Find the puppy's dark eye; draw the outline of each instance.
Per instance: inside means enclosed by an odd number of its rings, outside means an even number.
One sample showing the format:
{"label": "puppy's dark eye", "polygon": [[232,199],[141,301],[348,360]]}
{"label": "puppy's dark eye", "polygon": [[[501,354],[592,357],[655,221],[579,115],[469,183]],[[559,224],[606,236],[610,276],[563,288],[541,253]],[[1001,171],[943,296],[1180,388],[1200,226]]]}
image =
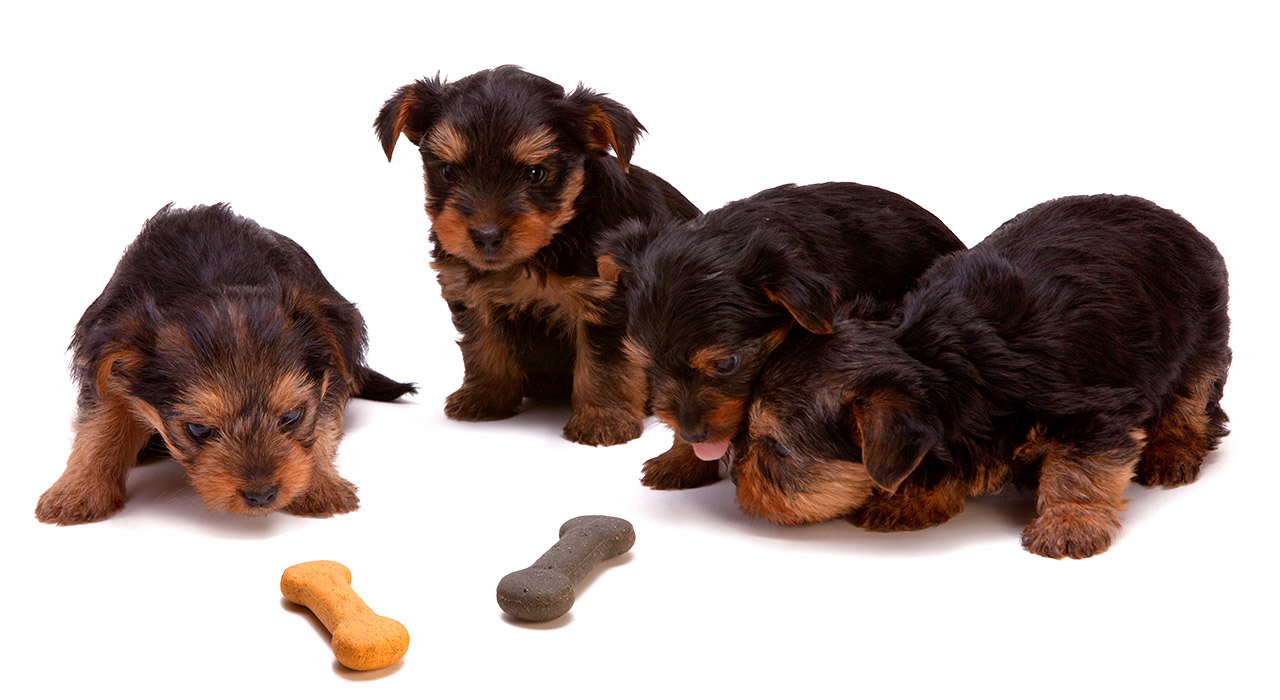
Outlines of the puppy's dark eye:
{"label": "puppy's dark eye", "polygon": [[716,364],[716,368],[719,373],[725,375],[733,373],[739,367],[739,359],[737,355],[732,356],[721,360]]}
{"label": "puppy's dark eye", "polygon": [[196,442],[203,442],[208,440],[215,436],[217,431],[212,427],[189,423],[184,426],[187,432]]}
{"label": "puppy's dark eye", "polygon": [[789,449],[780,443],[774,442],[773,447],[773,451],[776,458],[781,459],[786,459],[790,457],[791,453]]}
{"label": "puppy's dark eye", "polygon": [[540,165],[534,165],[526,167],[524,176],[527,181],[532,184],[536,184],[542,182],[545,178],[547,173],[546,168]]}
{"label": "puppy's dark eye", "polygon": [[296,424],[302,417],[302,409],[294,409],[283,414],[279,421],[279,428],[284,429],[289,428]]}
{"label": "puppy's dark eye", "polygon": [[444,163],[439,168],[440,177],[447,182],[451,181],[455,175],[455,167],[449,163]]}

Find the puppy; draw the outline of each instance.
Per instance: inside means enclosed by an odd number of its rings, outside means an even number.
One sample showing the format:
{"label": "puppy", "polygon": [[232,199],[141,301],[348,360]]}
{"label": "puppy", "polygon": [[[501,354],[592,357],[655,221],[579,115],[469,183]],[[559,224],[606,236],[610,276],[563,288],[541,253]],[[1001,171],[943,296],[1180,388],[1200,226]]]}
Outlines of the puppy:
{"label": "puppy", "polygon": [[1107,549],[1118,531],[1126,484],[1175,486],[1196,480],[1204,457],[1227,433],[1221,400],[1230,362],[1227,270],[1215,246],[1182,217],[1135,196],[1074,196],[1044,203],[1012,219],[970,251],[945,258],[928,271],[895,312],[858,311],[828,336],[792,338],[761,376],[752,406],[745,452],[735,466],[738,502],[746,513],[788,525],[848,516],[854,523],[874,530],[911,530],[942,523],[962,511],[966,496],[995,492],[1009,482],[1029,487],[1037,494],[1036,516],[1023,532],[1023,547],[1046,557],[1086,558]]}
{"label": "puppy", "polygon": [[452,419],[471,421],[503,419],[519,412],[523,398],[571,398],[572,413],[563,433],[572,441],[594,445],[621,444],[642,434],[646,394],[643,373],[623,360],[621,342],[626,313],[612,285],[599,278],[593,252],[600,233],[628,218],[691,218],[699,210],[663,179],[628,163],[643,127],[624,105],[581,86],[567,94],[559,85],[511,66],[501,66],[449,83],[435,77],[401,87],[382,107],[374,126],[389,160],[401,132],[420,150],[425,174],[426,210],[432,223],[433,265],[459,334],[465,374],[462,387],[447,398],[444,412]]}
{"label": "puppy", "polygon": [[364,365],[365,327],[361,314],[328,283],[307,253],[292,240],[234,214],[226,204],[182,210],[167,206],[146,223],[137,239],[127,248],[106,288],[77,323],[71,345],[73,374],[80,385],[73,446],[65,473],[40,497],[35,516],[43,522],[67,525],[103,520],[124,506],[127,474],[143,450],[159,445],[183,466],[204,504],[212,510],[257,517],[275,511],[322,517],[357,509],[356,487],[338,475],[333,462],[340,437],[345,404],[350,396],[388,401],[415,390],[413,385],[394,382]]}
{"label": "puppy", "polygon": [[676,433],[671,450],[645,463],[642,483],[657,489],[691,488],[719,480],[718,464],[746,416],[749,396],[757,374],[773,350],[791,333],[830,334],[840,301],[865,293],[886,301],[899,299],[936,257],[965,248],[959,239],[937,218],[909,200],[883,189],[850,183],[831,183],[807,186],[784,185],[732,203],[690,222],[630,223],[613,233],[601,247],[601,270],[616,269],[627,295],[629,354],[648,371],[653,412]]}

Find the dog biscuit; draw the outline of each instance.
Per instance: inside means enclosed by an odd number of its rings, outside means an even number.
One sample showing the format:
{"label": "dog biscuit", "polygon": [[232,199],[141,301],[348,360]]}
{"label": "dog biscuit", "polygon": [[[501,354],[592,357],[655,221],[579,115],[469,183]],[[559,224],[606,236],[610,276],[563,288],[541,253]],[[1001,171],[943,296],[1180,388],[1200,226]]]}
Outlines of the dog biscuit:
{"label": "dog biscuit", "polygon": [[634,527],[626,520],[614,517],[594,515],[576,517],[564,523],[560,530],[560,540],[530,567],[507,575],[497,585],[497,601],[506,613],[521,620],[539,622],[555,619],[568,612],[575,600],[574,587],[600,562],[620,555],[630,550],[635,540]]}
{"label": "dog biscuit", "polygon": [[405,627],[396,620],[375,614],[350,587],[351,573],[347,567],[337,562],[321,560],[297,564],[286,569],[281,578],[281,592],[289,601],[309,608],[332,634],[332,649],[339,662],[354,670],[375,670],[391,665],[403,657],[409,645],[409,635]]}

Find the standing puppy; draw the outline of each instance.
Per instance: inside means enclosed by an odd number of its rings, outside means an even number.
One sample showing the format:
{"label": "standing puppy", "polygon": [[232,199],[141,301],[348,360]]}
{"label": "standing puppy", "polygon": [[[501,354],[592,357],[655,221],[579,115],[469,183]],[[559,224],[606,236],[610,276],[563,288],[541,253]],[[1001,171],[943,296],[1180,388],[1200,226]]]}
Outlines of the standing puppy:
{"label": "standing puppy", "polygon": [[516,415],[524,397],[571,397],[572,415],[563,433],[574,442],[603,446],[625,442],[641,435],[646,396],[643,374],[622,359],[621,340],[626,313],[611,284],[599,279],[593,250],[600,232],[628,218],[691,218],[699,211],[667,182],[628,163],[643,127],[625,106],[581,86],[568,94],[558,85],[510,65],[474,74],[453,83],[428,78],[400,88],[384,105],[374,125],[389,159],[401,132],[420,150],[425,174],[426,210],[432,222],[433,264],[458,332],[465,370],[463,386],[446,399],[445,414],[457,420],[494,420]]}
{"label": "standing puppy", "polygon": [[787,525],[848,516],[857,524],[874,530],[910,530],[940,524],[962,511],[966,496],[993,492],[1012,482],[1035,489],[1038,514],[1022,533],[1025,548],[1042,556],[1084,558],[1106,550],[1117,532],[1127,483],[1173,486],[1194,481],[1205,456],[1227,433],[1220,402],[1230,363],[1227,270],[1215,246],[1182,217],[1135,196],[1074,196],[1044,203],[1011,220],[970,251],[939,261],[886,319],[873,321],[865,310],[839,325],[832,336],[799,338],[778,352],[757,386],[744,455],[734,468],[742,510]]}
{"label": "standing puppy", "polygon": [[719,480],[719,464],[745,417],[754,379],[770,354],[798,324],[800,333],[831,334],[838,306],[853,295],[866,294],[885,301],[898,300],[937,257],[965,247],[940,220],[916,204],[890,191],[852,183],[830,183],[806,186],[784,185],[729,204],[690,222],[629,223],[610,236],[601,249],[601,271],[613,271],[627,291],[629,354],[649,372],[653,412],[676,433],[673,448],[646,463],[642,483],[657,489],[691,488]]}
{"label": "standing puppy", "polygon": [[165,207],[146,223],[137,239],[127,248],[105,290],[84,313],[72,336],[73,372],[80,384],[75,439],[65,472],[40,498],[35,514],[43,522],[65,525],[102,520],[124,506],[126,475],[148,443],[159,444],[184,467],[202,501],[212,510],[260,516],[279,510],[299,515],[328,516],[357,509],[356,487],[338,475],[333,462],[341,434],[344,407],[350,396],[388,401],[415,390],[412,385],[393,382],[364,365],[366,333],[361,313],[327,282],[308,254],[293,241],[238,215],[222,204],[185,210]]}

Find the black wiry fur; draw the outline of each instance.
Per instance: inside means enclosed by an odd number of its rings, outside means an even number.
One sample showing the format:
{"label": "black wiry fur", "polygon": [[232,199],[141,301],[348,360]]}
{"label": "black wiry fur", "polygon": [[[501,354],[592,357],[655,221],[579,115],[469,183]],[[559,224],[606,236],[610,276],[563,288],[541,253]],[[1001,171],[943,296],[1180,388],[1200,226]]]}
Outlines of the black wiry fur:
{"label": "black wiry fur", "polygon": [[904,299],[900,310],[880,309],[889,320],[868,320],[865,308],[839,324],[834,336],[792,338],[775,355],[758,384],[746,454],[736,467],[740,502],[746,511],[788,524],[848,515],[857,523],[875,529],[908,529],[938,524],[962,510],[964,496],[993,491],[1010,481],[1038,489],[1038,515],[1023,536],[1029,550],[1048,556],[1085,557],[1105,550],[1119,526],[1120,493],[1132,476],[1149,485],[1177,485],[1195,479],[1204,455],[1227,433],[1220,403],[1229,365],[1226,267],[1214,245],[1180,216],[1137,197],[1100,195],[1062,198],[1039,205],[1008,222],[972,250],[939,260]]}
{"label": "black wiry fur", "polygon": [[[902,196],[879,188],[851,183],[828,183],[808,186],[783,185],[727,205],[690,222],[630,223],[611,235],[600,249],[625,271],[620,278],[627,290],[629,315],[627,330],[631,350],[645,359],[650,379],[653,411],[677,433],[673,450],[647,463],[643,483],[656,488],[696,487],[719,479],[716,462],[699,460],[691,444],[727,441],[738,431],[755,377],[775,346],[788,333],[830,333],[839,305],[859,293],[887,301],[898,300],[936,258],[965,247],[937,217]],[[724,367],[709,365],[716,357]]]}
{"label": "black wiry fur", "polygon": [[598,277],[595,249],[600,232],[629,218],[691,218],[699,211],[670,184],[629,162],[643,126],[624,105],[582,86],[567,93],[557,84],[513,66],[503,66],[448,83],[438,76],[401,87],[382,108],[373,126],[389,158],[401,132],[419,149],[423,162],[427,212],[432,221],[433,263],[458,331],[466,374],[463,386],[446,400],[445,413],[456,420],[498,420],[518,413],[523,397],[572,397],[573,413],[565,437],[588,444],[615,444],[640,435],[645,395],[635,372],[623,363],[620,345],[626,312],[611,283]]}
{"label": "black wiry fur", "polygon": [[[140,454],[165,450],[186,467],[203,499],[213,509],[257,515],[281,508],[305,515],[328,515],[356,508],[355,489],[333,472],[332,458],[340,433],[342,410],[350,396],[389,401],[416,390],[413,385],[395,382],[365,366],[366,329],[360,312],[327,282],[309,255],[293,241],[234,213],[224,204],[182,210],[166,206],[150,219],[122,257],[109,283],[77,323],[72,342],[73,372],[79,384],[77,435],[66,473],[42,498],[37,513],[43,521],[67,524],[102,519],[123,505],[124,476]],[[211,432],[201,439],[189,432],[189,424]]]}

